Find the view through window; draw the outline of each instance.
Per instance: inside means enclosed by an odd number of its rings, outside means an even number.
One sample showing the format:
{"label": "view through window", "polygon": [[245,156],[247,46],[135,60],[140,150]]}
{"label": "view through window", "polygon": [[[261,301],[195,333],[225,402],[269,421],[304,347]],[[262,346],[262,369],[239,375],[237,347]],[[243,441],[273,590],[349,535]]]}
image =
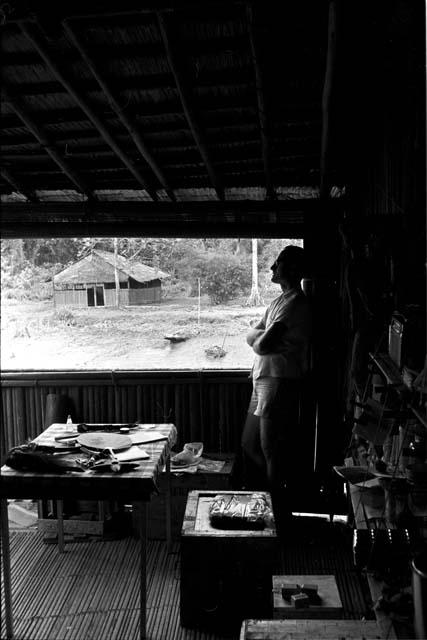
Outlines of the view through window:
{"label": "view through window", "polygon": [[271,282],[270,267],[278,253],[288,244],[304,245],[301,239],[293,239],[83,238],[1,240],[1,292],[2,296],[1,355],[3,370],[79,370],[250,369],[254,355],[244,339],[251,321],[262,317],[266,305],[280,293],[280,288]]}

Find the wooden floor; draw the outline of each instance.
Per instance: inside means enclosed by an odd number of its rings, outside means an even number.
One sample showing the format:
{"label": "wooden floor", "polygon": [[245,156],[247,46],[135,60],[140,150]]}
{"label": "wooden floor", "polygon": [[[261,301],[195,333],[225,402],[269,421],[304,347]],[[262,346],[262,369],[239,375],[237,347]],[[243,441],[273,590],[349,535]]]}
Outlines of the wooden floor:
{"label": "wooden floor", "polygon": [[[21,640],[137,640],[139,636],[139,543],[135,538],[129,537],[116,541],[96,541],[81,543],[67,543],[65,554],[59,554],[56,546],[44,543],[40,534],[33,531],[11,531],[11,541],[15,638]],[[350,619],[373,618],[362,580],[353,567],[351,553],[351,538],[347,529],[324,523],[313,526],[302,521],[283,546],[278,564],[278,573],[335,573],[344,609],[344,618]],[[181,628],[179,620],[179,545],[175,544],[171,553],[167,553],[165,543],[161,541],[150,541],[148,548],[148,618],[147,631],[149,640],[219,640],[224,637],[211,633]],[[1,638],[5,638],[4,616],[2,616]]]}

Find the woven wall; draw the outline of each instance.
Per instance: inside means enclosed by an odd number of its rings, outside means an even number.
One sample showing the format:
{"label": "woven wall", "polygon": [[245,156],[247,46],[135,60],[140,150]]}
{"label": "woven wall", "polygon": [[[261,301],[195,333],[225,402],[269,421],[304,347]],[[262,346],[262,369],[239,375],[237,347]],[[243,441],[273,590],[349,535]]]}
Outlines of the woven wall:
{"label": "woven wall", "polygon": [[204,441],[206,451],[237,451],[240,445],[240,436],[245,418],[251,387],[247,372],[213,374],[198,372],[185,374],[168,372],[154,376],[137,373],[129,373],[118,375],[94,373],[53,374],[40,374],[4,375],[2,379],[2,423],[1,434],[2,456],[13,446],[34,437],[41,432],[45,424],[46,400],[48,394],[66,395],[70,398],[73,421],[102,422],[128,422],[137,420],[143,422],[172,422],[177,426],[179,438],[178,445],[194,440]]}

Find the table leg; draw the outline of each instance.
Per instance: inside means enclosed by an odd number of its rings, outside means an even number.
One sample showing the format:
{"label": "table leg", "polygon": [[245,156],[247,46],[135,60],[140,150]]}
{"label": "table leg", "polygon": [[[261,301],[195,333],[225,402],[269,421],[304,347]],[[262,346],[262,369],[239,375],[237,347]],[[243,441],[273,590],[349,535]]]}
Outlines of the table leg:
{"label": "table leg", "polygon": [[4,587],[5,608],[6,628],[6,636],[8,640],[13,638],[13,623],[12,600],[11,571],[10,546],[9,534],[8,505],[7,499],[1,499],[0,507],[1,517],[1,534],[2,544]]}
{"label": "table leg", "polygon": [[166,498],[165,502],[166,510],[166,530],[167,552],[170,553],[172,549],[172,542],[171,519],[171,483],[170,460],[170,455],[167,455],[166,462]]}
{"label": "table leg", "polygon": [[147,636],[146,635],[147,617],[146,613],[147,605],[147,577],[146,573],[147,561],[147,555],[146,551],[147,543],[147,502],[139,502],[138,507],[138,517],[140,545],[140,640],[145,640]]}
{"label": "table leg", "polygon": [[57,514],[57,525],[58,545],[58,549],[59,553],[64,553],[64,535],[63,512],[63,500],[56,500]]}

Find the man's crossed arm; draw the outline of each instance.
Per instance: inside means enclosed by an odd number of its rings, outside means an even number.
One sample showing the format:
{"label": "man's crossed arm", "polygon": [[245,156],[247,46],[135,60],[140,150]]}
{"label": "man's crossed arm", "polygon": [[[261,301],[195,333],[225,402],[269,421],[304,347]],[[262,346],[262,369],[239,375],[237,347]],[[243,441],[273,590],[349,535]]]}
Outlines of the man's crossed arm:
{"label": "man's crossed arm", "polygon": [[282,322],[275,322],[267,329],[265,328],[263,320],[249,330],[246,338],[247,344],[252,347],[255,353],[259,355],[266,355],[272,353],[278,353],[281,351],[280,346],[280,340],[283,334],[286,329],[286,325]]}

